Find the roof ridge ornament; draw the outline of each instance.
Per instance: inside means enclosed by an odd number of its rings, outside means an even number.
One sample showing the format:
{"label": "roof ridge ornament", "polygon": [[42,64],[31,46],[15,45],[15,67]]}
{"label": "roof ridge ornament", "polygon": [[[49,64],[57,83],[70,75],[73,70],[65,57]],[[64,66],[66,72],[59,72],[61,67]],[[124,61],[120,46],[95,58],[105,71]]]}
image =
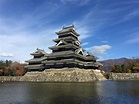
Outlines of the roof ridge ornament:
{"label": "roof ridge ornament", "polygon": [[78,41],[75,41],[76,46],[77,45],[80,45],[81,43],[81,42],[77,40]]}
{"label": "roof ridge ornament", "polygon": [[92,53],[88,52],[87,51],[86,56],[92,56]]}
{"label": "roof ridge ornament", "polygon": [[63,29],[70,28],[74,28],[74,27],[73,23],[71,26],[63,26]]}
{"label": "roof ridge ornament", "polygon": [[88,57],[92,57],[96,60],[100,59],[92,54],[93,53],[87,52],[86,54],[86,58],[88,55]]}
{"label": "roof ridge ornament", "polygon": [[71,25],[74,27],[74,24]]}
{"label": "roof ridge ornament", "polygon": [[55,45],[58,46],[63,43],[66,44],[68,43],[63,40],[61,40]]}
{"label": "roof ridge ornament", "polygon": [[78,54],[81,52],[82,56],[84,53],[82,48],[79,48],[74,51]]}

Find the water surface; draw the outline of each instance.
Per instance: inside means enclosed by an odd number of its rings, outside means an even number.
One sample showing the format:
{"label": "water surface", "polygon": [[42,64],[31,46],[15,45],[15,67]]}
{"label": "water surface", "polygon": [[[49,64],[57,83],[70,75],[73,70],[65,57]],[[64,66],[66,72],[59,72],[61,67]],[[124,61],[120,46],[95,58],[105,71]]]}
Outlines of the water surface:
{"label": "water surface", "polygon": [[139,81],[102,81],[104,82],[99,81],[101,82],[85,83],[38,83],[18,82],[6,82],[0,83],[0,104],[139,104]]}

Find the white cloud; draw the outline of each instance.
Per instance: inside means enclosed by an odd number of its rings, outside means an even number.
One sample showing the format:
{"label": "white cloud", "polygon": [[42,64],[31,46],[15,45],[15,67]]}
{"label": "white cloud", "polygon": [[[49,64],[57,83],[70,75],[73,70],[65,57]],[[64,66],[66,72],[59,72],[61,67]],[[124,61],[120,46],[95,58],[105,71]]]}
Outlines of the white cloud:
{"label": "white cloud", "polygon": [[[6,22],[3,22],[0,29],[0,53],[2,57],[0,58],[3,60],[11,58],[9,59],[11,60],[23,62],[28,59],[32,57],[31,55],[30,57],[30,52],[36,51],[35,50],[36,48],[40,48],[50,52],[51,51],[47,48],[50,46],[52,46],[54,45],[54,41],[53,43],[52,39],[55,39],[57,35],[53,32],[55,32],[59,30],[59,28],[55,27],[43,29],[43,28],[37,31],[33,29],[28,30],[30,29],[26,28],[29,26],[33,26],[35,24],[23,22],[19,22],[18,20],[16,21],[12,21],[15,22],[13,26],[9,26]],[[13,55],[14,53],[14,57],[9,57]]]}
{"label": "white cloud", "polygon": [[139,43],[139,37],[137,38],[135,38],[127,41],[126,43],[130,44],[134,44]]}
{"label": "white cloud", "polygon": [[134,32],[136,33],[133,33],[129,35],[129,39],[124,43],[128,44],[135,44],[139,43],[139,32]]}
{"label": "white cloud", "polygon": [[81,45],[84,46],[90,44],[87,42],[85,42]]}
{"label": "white cloud", "polygon": [[126,15],[123,19],[123,21],[128,21],[126,20],[132,19],[137,16],[139,16],[139,10],[133,10],[133,11]]}
{"label": "white cloud", "polygon": [[110,45],[99,45],[101,46],[96,46],[85,48],[85,50],[90,52],[95,55],[95,56],[99,58],[98,61],[100,61],[104,60],[107,56],[106,51],[112,48]]}
{"label": "white cloud", "polygon": [[102,41],[102,43],[108,43],[108,41]]}
{"label": "white cloud", "polygon": [[81,34],[80,35],[79,39],[82,40],[83,40],[92,36],[94,35],[90,34],[90,31],[89,26],[85,25],[81,23],[79,23],[76,21],[72,23],[75,25],[75,30],[76,28],[77,33]]}
{"label": "white cloud", "polygon": [[137,0],[130,0],[132,1],[127,1],[123,3],[132,4],[132,3],[135,4],[139,3],[139,1]]}
{"label": "white cloud", "polygon": [[98,61],[101,61],[105,59],[101,56],[96,56],[99,58]]}
{"label": "white cloud", "polygon": [[4,57],[13,57],[13,54],[11,53],[2,53],[1,56]]}
{"label": "white cloud", "polygon": [[82,3],[81,1],[80,5],[84,5],[89,4],[87,3],[91,0],[82,0]]}
{"label": "white cloud", "polygon": [[102,45],[98,46],[93,46],[92,49],[93,47],[92,53],[95,54],[105,54],[107,50],[113,48],[109,45]]}
{"label": "white cloud", "polygon": [[[5,57],[7,60],[6,56],[12,56],[12,54],[7,54],[9,53],[13,53],[14,55],[14,57],[12,59],[16,61],[22,61],[22,62],[28,59],[29,59],[29,56],[31,59],[30,52],[36,51],[35,50],[36,48],[40,48],[45,50],[46,51],[50,52],[51,51],[47,48],[50,46],[53,46],[54,45],[54,41],[53,43],[52,39],[55,39],[57,35],[53,33],[55,32],[55,30],[55,28],[53,31],[51,30],[50,29],[48,33],[48,30],[37,33],[32,33],[24,34],[24,33],[22,30],[21,33],[16,33],[19,35],[10,34],[12,35],[0,35],[1,42],[0,47],[0,53],[4,53],[0,56],[5,56]],[[32,35],[29,34],[34,34]]]}
{"label": "white cloud", "polygon": [[[53,21],[53,17],[52,19],[49,18],[55,11],[58,6],[55,6],[55,4],[50,4],[46,7],[45,3],[38,7],[40,8],[36,8],[29,14],[23,14],[23,17],[21,14],[21,18],[13,17],[6,17],[0,16],[0,55],[1,60],[10,59],[11,60],[23,62],[26,60],[27,60],[32,57],[30,54],[30,53],[35,51],[36,48],[44,49],[46,52],[50,52],[51,50],[48,49],[49,46],[53,46],[55,44],[52,40],[56,38],[58,36],[54,33],[56,32],[62,27],[56,26],[55,27],[49,24]],[[46,10],[49,9],[49,11]],[[11,56],[15,55],[14,56],[14,57]],[[45,20],[44,18],[45,16]]]}
{"label": "white cloud", "polygon": [[63,4],[72,3],[78,3],[80,5],[85,5],[91,0],[60,0]]}
{"label": "white cloud", "polygon": [[[119,12],[126,10],[128,9],[124,8],[110,8],[112,7],[105,8],[102,6],[100,1],[98,0],[97,1],[88,12],[84,13],[86,14],[84,15],[77,20],[76,19],[73,23],[77,28],[77,32],[81,33],[81,35],[80,39],[82,40],[88,38],[92,36],[98,35],[98,31],[99,33],[105,26],[105,28],[110,26],[114,24],[115,22],[118,23],[119,23],[119,18],[122,18],[123,16],[124,15],[120,16],[122,15],[118,16]],[[89,2],[89,0],[86,1]]]}

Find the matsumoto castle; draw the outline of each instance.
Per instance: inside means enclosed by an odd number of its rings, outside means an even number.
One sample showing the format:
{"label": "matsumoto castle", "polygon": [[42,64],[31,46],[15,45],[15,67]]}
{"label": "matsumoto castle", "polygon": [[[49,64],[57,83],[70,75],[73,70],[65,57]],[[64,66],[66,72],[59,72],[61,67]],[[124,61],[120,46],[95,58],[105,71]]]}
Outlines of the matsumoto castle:
{"label": "matsumoto castle", "polygon": [[98,68],[103,65],[95,60],[99,59],[93,55],[92,54],[88,52],[84,53],[85,51],[81,46],[82,43],[78,40],[78,38],[80,35],[75,30],[74,26],[70,26],[68,27],[64,27],[58,32],[55,33],[59,36],[57,37],[59,38],[52,40],[56,43],[55,46],[50,47],[48,48],[52,50],[52,53],[47,54],[44,50],[38,49],[34,52],[30,54],[34,57],[32,59],[25,61],[29,63],[28,64],[26,67],[27,71],[42,71],[46,69],[51,69],[51,68],[55,69],[68,68],[72,68],[89,69],[98,69]]}

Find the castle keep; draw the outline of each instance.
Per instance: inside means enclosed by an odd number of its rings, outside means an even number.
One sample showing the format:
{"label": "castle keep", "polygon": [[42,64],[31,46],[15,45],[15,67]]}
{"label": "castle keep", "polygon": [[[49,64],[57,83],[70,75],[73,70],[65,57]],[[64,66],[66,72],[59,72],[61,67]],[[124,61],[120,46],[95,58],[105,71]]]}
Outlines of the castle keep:
{"label": "castle keep", "polygon": [[42,71],[45,69],[51,69],[70,68],[90,69],[98,69],[101,65],[100,63],[96,62],[97,59],[99,59],[90,53],[88,52],[85,53],[85,51],[81,46],[82,43],[78,40],[79,35],[80,36],[75,30],[74,26],[69,26],[71,27],[63,27],[63,29],[56,33],[58,36],[58,38],[53,40],[56,44],[56,45],[48,48],[52,50],[52,53],[47,54],[44,50],[38,49],[34,52],[30,54],[33,55],[33,59],[32,59],[25,61],[29,63],[26,67],[28,71]]}

